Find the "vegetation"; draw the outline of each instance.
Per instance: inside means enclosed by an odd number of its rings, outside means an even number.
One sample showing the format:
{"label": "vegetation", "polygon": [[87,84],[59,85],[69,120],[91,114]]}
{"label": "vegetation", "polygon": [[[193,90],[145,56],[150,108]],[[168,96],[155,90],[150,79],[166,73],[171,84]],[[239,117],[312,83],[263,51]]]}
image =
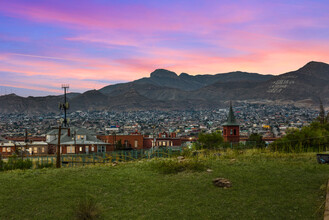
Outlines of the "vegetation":
{"label": "vegetation", "polygon": [[195,147],[197,150],[202,149],[219,149],[224,141],[224,140],[220,132],[215,132],[207,134],[205,133],[199,133],[198,137],[198,141],[196,142]]}
{"label": "vegetation", "polygon": [[316,121],[309,126],[304,127],[299,130],[288,130],[286,135],[283,137],[270,144],[270,149],[274,151],[289,152],[297,152],[295,153],[304,152],[319,152],[328,150],[329,138],[329,123],[322,124]]}
{"label": "vegetation", "polygon": [[249,137],[248,141],[258,148],[262,148],[266,147],[266,145],[265,141],[264,141],[262,136],[256,133],[252,133]]}
{"label": "vegetation", "polygon": [[33,164],[32,165],[32,161],[28,159],[24,159],[17,157],[17,155],[13,154],[15,155],[13,155],[9,157],[7,162],[4,162],[2,159],[0,162],[0,171],[12,170],[19,169],[25,170],[26,169],[31,169]]}
{"label": "vegetation", "polygon": [[[325,199],[326,183],[329,177],[329,166],[317,164],[314,153],[290,154],[275,152],[270,152],[265,149],[246,150],[246,151],[226,149],[219,157],[211,157],[198,155],[199,160],[205,160],[212,172],[191,172],[187,170],[170,175],[166,175],[152,168],[152,160],[143,160],[138,162],[120,163],[116,166],[91,166],[76,168],[20,170],[0,172],[0,192],[1,196],[0,205],[0,219],[72,219],[77,217],[77,210],[89,209],[88,213],[98,212],[105,219],[323,219],[323,206]],[[228,189],[217,188],[213,185],[212,180],[217,177],[228,178],[234,186]],[[95,201],[80,203],[89,195],[93,195],[99,205],[93,205]],[[209,155],[219,153],[212,151]]]}
{"label": "vegetation", "polygon": [[79,201],[75,210],[75,219],[80,220],[93,220],[100,219],[101,217],[101,210],[100,205],[95,198],[91,197],[87,197],[83,199],[82,199]]}

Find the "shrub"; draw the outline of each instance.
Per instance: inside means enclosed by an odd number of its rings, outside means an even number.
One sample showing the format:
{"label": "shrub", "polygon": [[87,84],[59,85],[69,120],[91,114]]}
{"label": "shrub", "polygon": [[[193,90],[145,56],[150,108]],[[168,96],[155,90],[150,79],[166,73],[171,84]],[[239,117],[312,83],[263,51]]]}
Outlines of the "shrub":
{"label": "shrub", "polygon": [[9,157],[7,163],[3,162],[2,166],[4,171],[5,170],[9,170],[20,169],[24,170],[27,169],[31,169],[33,164],[32,165],[32,161],[28,159],[25,160],[21,158],[19,158],[15,155]]}
{"label": "shrub", "polygon": [[94,198],[90,197],[89,197],[79,201],[74,211],[75,219],[80,220],[91,220],[100,219],[101,217],[101,209],[99,204]]}
{"label": "shrub", "polygon": [[321,124],[318,122],[313,122],[310,126],[304,127],[299,130],[288,130],[286,135],[270,144],[269,147],[272,151],[277,151],[290,153],[313,152],[319,152],[327,150],[327,144],[329,141],[329,123],[325,124]]}
{"label": "shrub", "polygon": [[219,149],[224,140],[224,139],[221,134],[222,133],[216,132],[212,132],[214,133],[207,134],[203,133],[199,133],[198,137],[198,141],[195,143],[195,147],[197,150],[202,149]]}

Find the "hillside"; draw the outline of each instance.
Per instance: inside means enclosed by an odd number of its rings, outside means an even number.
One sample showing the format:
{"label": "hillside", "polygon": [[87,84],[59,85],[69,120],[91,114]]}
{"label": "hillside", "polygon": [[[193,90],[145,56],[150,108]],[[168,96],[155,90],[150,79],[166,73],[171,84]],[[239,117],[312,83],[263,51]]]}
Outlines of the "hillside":
{"label": "hillside", "polygon": [[[242,72],[234,72],[212,75],[198,75],[194,76],[184,73],[178,75],[174,72],[162,69],[158,69],[151,73],[149,77],[144,78],[131,82],[107,86],[98,90],[92,90],[81,94],[77,93],[73,93],[68,95],[71,105],[71,110],[112,110],[119,111],[142,110],[167,110],[202,109],[222,107],[224,103],[230,100],[243,101],[262,101],[280,103],[290,103],[294,104],[298,103],[307,106],[318,106],[318,101],[320,97],[326,106],[329,102],[329,65],[325,63],[311,61],[297,70],[276,76]],[[61,96],[31,97],[24,98],[11,94],[12,95],[0,96],[0,113],[29,113],[58,112],[58,104],[61,100]]]}
{"label": "hillside", "polygon": [[[267,153],[246,152],[237,156],[233,152],[227,153],[224,157],[206,162],[213,172],[204,171],[198,172],[186,171],[175,174],[161,174],[151,162],[120,163],[116,166],[93,166],[70,168],[0,172],[1,195],[0,206],[1,206],[0,219],[73,219],[78,202],[87,198],[94,198],[97,202],[97,206],[104,219],[252,219],[323,219],[323,209],[321,204],[325,201],[325,190],[327,181],[329,177],[329,166],[317,164],[314,153],[295,155],[280,154],[280,157]],[[212,180],[218,177],[228,178],[232,183],[232,188],[225,189],[216,187],[212,184]]]}

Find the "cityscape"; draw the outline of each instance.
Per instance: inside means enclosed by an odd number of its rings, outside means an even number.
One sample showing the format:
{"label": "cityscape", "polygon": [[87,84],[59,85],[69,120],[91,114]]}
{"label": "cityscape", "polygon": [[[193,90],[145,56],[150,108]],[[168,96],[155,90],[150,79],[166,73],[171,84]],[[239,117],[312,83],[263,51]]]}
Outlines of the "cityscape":
{"label": "cityscape", "polygon": [[[81,112],[83,111],[68,112],[69,124],[71,126],[84,128],[92,130],[99,135],[110,135],[114,132],[118,134],[128,135],[136,132],[145,135],[151,135],[165,132],[170,133],[175,132],[177,136],[188,137],[195,137],[201,132],[210,133],[216,131],[222,131],[222,125],[226,120],[228,112],[228,107],[222,109],[218,109],[199,111],[172,111],[168,112],[160,111],[113,112],[101,111]],[[236,103],[234,107],[235,114],[240,124],[240,135],[247,137],[253,133],[258,133],[265,137],[280,137],[284,135],[287,129],[298,129],[308,125],[319,115],[319,110],[315,109],[294,107],[293,105],[283,106],[279,106],[260,104],[250,104],[246,102],[244,103]],[[30,116],[25,114],[0,114],[1,124],[0,122],[1,136],[6,137],[25,136],[25,130],[27,129],[29,136],[44,136],[54,127],[60,125],[61,114],[50,113],[46,114]]]}
{"label": "cityscape", "polygon": [[81,0],[77,1],[35,0],[7,0],[0,3],[0,220],[72,220],[163,220],[227,220],[281,220],[329,220],[329,1],[263,0],[208,1],[200,0],[163,1],[137,0]]}

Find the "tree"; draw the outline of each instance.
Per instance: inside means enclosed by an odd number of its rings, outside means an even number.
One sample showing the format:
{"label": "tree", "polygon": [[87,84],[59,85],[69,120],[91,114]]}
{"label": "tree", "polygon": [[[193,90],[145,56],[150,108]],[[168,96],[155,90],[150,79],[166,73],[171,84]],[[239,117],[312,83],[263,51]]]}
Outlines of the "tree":
{"label": "tree", "polygon": [[199,149],[215,149],[219,148],[222,143],[223,143],[224,139],[221,134],[221,133],[218,132],[214,132],[209,134],[203,133],[199,133],[198,138],[198,140],[196,144],[196,148]]}
{"label": "tree", "polygon": [[266,147],[266,145],[265,141],[264,141],[262,136],[257,133],[253,133],[249,136],[248,141],[253,142],[257,148],[261,148]]}
{"label": "tree", "polygon": [[303,152],[310,152],[308,151],[318,152],[323,151],[327,149],[327,143],[329,143],[329,123],[323,124],[317,120],[312,122],[310,126],[303,127],[299,130],[288,130],[286,135],[270,144],[269,148],[276,151],[291,152],[296,152],[294,153]]}
{"label": "tree", "polygon": [[325,112],[322,101],[323,100],[319,99],[319,111],[320,109],[319,115],[317,119],[321,124],[324,124],[329,121],[325,120],[328,118],[328,114],[326,118],[325,113]]}
{"label": "tree", "polygon": [[116,144],[115,148],[116,146],[116,150],[123,150],[124,149],[124,145],[122,143],[121,138]]}

